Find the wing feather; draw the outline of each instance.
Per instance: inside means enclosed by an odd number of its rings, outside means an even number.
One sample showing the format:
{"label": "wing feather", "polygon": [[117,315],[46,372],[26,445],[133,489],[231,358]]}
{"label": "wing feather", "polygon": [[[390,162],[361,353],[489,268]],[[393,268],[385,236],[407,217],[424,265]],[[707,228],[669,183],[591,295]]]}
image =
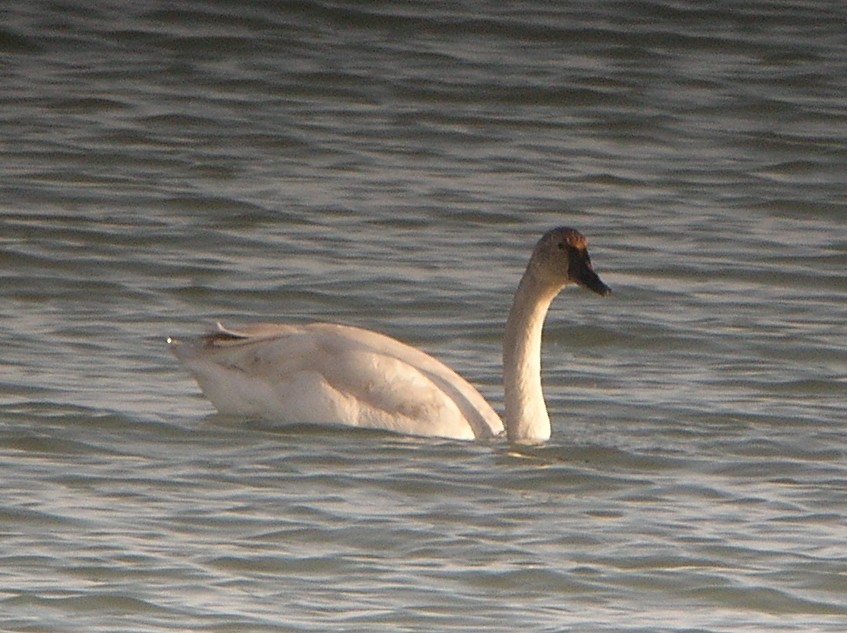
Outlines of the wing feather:
{"label": "wing feather", "polygon": [[314,324],[303,326],[263,324],[244,328],[228,328],[218,323],[218,328],[195,342],[175,345],[175,352],[194,375],[204,392],[221,412],[264,417],[289,422],[336,422],[413,434],[468,438],[496,436],[503,431],[501,420],[476,389],[444,364],[423,352],[379,333],[352,327],[330,324]]}

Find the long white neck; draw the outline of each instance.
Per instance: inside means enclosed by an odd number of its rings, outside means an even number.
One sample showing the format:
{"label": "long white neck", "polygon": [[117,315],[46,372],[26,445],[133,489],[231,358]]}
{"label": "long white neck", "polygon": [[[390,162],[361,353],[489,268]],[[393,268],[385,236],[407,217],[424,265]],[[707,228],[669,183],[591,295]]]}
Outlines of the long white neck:
{"label": "long white neck", "polygon": [[543,323],[551,302],[562,288],[561,283],[552,282],[537,274],[531,261],[517,289],[506,325],[503,347],[503,377],[505,396],[505,426],[509,440],[515,442],[542,442],[550,439],[551,427],[541,385],[541,344]]}

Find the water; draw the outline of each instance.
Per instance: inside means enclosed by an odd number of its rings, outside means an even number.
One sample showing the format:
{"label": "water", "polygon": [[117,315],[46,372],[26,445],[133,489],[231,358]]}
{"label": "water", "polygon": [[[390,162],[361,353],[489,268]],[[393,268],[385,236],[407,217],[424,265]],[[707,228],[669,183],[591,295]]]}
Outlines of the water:
{"label": "water", "polygon": [[[128,3],[28,2],[1,9],[0,239],[2,373],[0,377],[0,628],[7,631],[780,631],[843,631],[847,622],[847,415],[847,220],[844,181],[847,165],[847,45],[840,2],[756,2],[738,6],[682,2],[574,3]],[[545,338],[543,369],[554,437],[540,448],[425,440],[362,431],[273,425],[218,417],[164,347],[165,336],[200,332],[212,322],[331,320],[375,328],[427,349],[464,374],[500,407],[499,340],[511,294],[537,235],[562,223],[587,233],[596,267],[615,293],[608,300],[571,288],[554,304]]]}

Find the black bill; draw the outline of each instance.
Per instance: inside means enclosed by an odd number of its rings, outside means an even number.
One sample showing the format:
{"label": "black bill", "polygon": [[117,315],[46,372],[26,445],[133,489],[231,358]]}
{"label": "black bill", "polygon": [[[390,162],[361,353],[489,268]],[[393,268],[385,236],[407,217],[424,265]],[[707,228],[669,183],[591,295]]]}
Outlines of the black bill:
{"label": "black bill", "polygon": [[605,285],[593,269],[587,250],[588,249],[571,248],[569,255],[569,263],[568,276],[571,281],[600,295],[604,296],[611,293],[611,289]]}

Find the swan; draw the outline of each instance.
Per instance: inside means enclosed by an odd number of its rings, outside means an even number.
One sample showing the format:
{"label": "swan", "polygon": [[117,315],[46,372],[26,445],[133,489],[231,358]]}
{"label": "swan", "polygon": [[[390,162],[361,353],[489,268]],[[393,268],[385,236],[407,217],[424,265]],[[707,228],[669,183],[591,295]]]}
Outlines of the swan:
{"label": "swan", "polygon": [[575,229],[560,226],[547,232],[538,241],[516,291],[506,324],[503,345],[504,422],[474,387],[446,365],[422,351],[377,332],[339,324],[315,323],[305,325],[263,324],[233,329],[218,323],[215,331],[184,341],[168,338],[169,347],[220,413],[288,423],[341,424],[413,435],[463,439],[495,438],[505,432],[509,442],[540,443],[550,439],[551,427],[541,385],[541,343],[543,322],[554,297],[570,282],[605,296],[611,292],[592,268],[585,237]]}

